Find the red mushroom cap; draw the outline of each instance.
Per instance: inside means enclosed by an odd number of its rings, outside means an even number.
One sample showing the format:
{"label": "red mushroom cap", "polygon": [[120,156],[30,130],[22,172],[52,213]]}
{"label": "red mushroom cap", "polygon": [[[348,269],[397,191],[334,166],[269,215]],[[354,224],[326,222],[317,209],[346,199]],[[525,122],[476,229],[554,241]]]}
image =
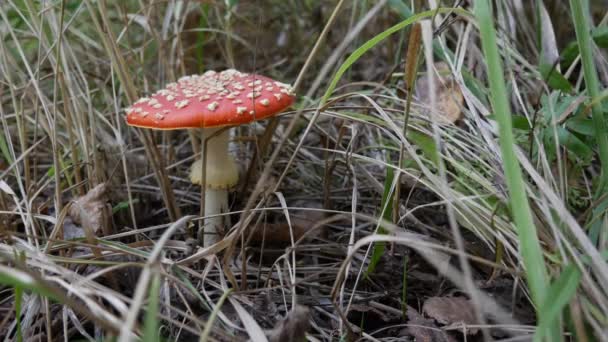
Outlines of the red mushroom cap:
{"label": "red mushroom cap", "polygon": [[134,126],[157,129],[173,129],[215,127],[244,124],[256,120],[263,119],[281,112],[292,104],[295,98],[291,86],[260,75],[242,73],[232,68],[221,72],[208,71],[201,75],[186,76],[181,78],[175,83],[168,84],[166,88],[158,91],[149,97],[142,98],[126,110],[128,124]]}

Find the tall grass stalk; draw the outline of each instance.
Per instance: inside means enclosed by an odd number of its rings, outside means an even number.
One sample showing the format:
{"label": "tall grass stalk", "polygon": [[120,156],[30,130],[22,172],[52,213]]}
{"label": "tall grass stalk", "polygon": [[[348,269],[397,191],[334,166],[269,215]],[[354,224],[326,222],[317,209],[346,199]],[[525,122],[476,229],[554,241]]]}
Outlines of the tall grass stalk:
{"label": "tall grass stalk", "polygon": [[608,138],[607,129],[600,101],[594,101],[600,94],[600,87],[596,67],[593,58],[593,41],[590,35],[591,26],[585,13],[589,13],[588,3],[581,0],[570,0],[570,5],[578,43],[587,91],[592,101],[592,118],[595,129],[595,137],[599,146],[599,157],[601,162],[602,170],[600,182],[596,194],[596,198],[600,198],[606,191],[608,186]]}
{"label": "tall grass stalk", "polygon": [[55,186],[55,207],[58,213],[62,210],[62,198],[61,173],[62,168],[60,164],[60,158],[59,160],[60,153],[58,141],[59,140],[58,113],[58,81],[62,66],[61,60],[62,56],[61,50],[62,44],[65,7],[65,2],[61,1],[58,36],[55,53],[56,65],[57,69],[53,81],[53,101],[52,128],[51,142],[54,153],[52,154],[53,158],[53,166],[55,170],[54,174]]}
{"label": "tall grass stalk", "polygon": [[513,135],[511,114],[508,100],[509,96],[506,87],[498,49],[496,32],[494,27],[492,11],[488,0],[476,0],[475,5],[475,12],[479,26],[482,47],[487,65],[491,94],[490,99],[499,127],[499,139],[506,181],[510,194],[509,198],[510,206],[517,230],[521,253],[533,302],[538,307],[542,304],[548,281],[544,261],[529,205],[521,169],[515,153],[514,147],[516,143]]}

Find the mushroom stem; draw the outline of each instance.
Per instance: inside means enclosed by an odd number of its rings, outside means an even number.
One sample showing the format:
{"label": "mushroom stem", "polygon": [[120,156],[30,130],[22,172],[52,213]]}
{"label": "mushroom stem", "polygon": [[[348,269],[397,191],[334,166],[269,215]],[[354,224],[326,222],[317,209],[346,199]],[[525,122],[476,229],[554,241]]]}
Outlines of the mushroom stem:
{"label": "mushroom stem", "polygon": [[206,217],[201,231],[199,231],[199,241],[203,241],[203,247],[207,247],[213,245],[221,239],[221,235],[225,232],[229,217],[225,216],[221,216],[209,217],[207,216],[220,214],[228,212],[228,190],[224,189],[213,189],[207,188],[205,191],[205,195],[204,214]]}
{"label": "mushroom stem", "polygon": [[[217,128],[203,129],[204,150],[206,150],[206,165],[204,179],[205,192],[204,201],[204,214],[206,217],[228,212],[228,190],[238,182],[238,169],[236,163],[228,151],[229,133],[227,129],[225,129],[219,133]],[[216,216],[206,218],[203,228],[203,232],[199,232],[199,241],[202,237],[204,247],[210,246],[219,240],[219,232],[224,232],[226,228],[227,216]],[[203,162],[200,158],[192,166],[190,176],[192,183],[203,185]]]}

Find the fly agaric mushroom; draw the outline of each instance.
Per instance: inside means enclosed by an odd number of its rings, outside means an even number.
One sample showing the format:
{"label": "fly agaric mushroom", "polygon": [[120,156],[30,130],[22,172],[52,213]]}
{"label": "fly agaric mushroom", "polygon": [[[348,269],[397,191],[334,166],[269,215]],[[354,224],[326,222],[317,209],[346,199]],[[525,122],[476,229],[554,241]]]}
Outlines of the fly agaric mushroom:
{"label": "fly agaric mushroom", "polygon": [[[126,110],[128,125],[146,128],[169,130],[191,128],[201,128],[206,142],[206,157],[205,184],[202,184],[202,159],[197,160],[192,166],[190,176],[192,183],[205,186],[205,216],[220,214],[228,210],[228,189],[238,183],[238,170],[235,162],[228,150],[229,132],[225,127],[239,125],[266,118],[279,113],[291,105],[295,97],[291,86],[260,75],[243,73],[233,69],[229,69],[221,72],[208,71],[201,75],[186,76],[158,91],[149,97],[141,98]],[[220,215],[206,220],[204,228],[204,247],[217,243],[218,227],[223,228],[223,220]]]}

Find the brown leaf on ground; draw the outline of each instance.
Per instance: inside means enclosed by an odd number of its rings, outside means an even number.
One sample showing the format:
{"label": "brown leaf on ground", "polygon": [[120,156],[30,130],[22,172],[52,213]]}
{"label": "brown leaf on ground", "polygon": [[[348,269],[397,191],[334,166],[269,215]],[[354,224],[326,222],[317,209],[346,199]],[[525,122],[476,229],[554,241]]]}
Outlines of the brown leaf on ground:
{"label": "brown leaf on ground", "polygon": [[69,215],[76,224],[81,224],[85,232],[89,230],[97,235],[99,230],[101,229],[105,235],[109,234],[109,220],[110,214],[109,209],[106,204],[108,200],[107,187],[106,183],[101,183],[92,189],[86,194],[75,199],[69,209]]}
{"label": "brown leaf on ground", "polygon": [[462,297],[432,297],[427,299],[423,305],[423,313],[429,317],[434,319],[440,324],[460,327],[464,326],[466,327],[466,333],[472,335],[477,333],[479,329],[477,328],[469,328],[465,326],[479,324],[477,322],[474,308],[471,301]]}
{"label": "brown leaf on ground", "polygon": [[[288,224],[284,223],[261,223],[253,233],[250,241],[254,244],[259,244],[263,242],[266,244],[275,245],[280,245],[289,244],[291,240],[290,233],[290,228]],[[306,231],[306,227],[296,226],[298,225],[292,225],[292,233],[294,236],[294,241],[297,241]]]}
{"label": "brown leaf on ground", "polygon": [[[257,226],[251,237],[251,243],[258,244],[263,241],[267,244],[274,245],[285,245],[291,243],[291,234],[295,242],[307,233],[307,237],[313,237],[321,234],[322,228],[318,227],[315,232],[308,232],[312,229],[315,228],[316,224],[326,218],[323,212],[316,210],[303,210],[289,210],[291,225],[291,231],[288,222],[274,223],[263,223]],[[293,207],[301,207],[317,209],[321,208],[320,204],[312,203],[294,203]]]}
{"label": "brown leaf on ground", "polygon": [[[443,62],[439,62],[435,64],[433,74],[435,77],[435,89],[437,110],[436,117],[441,123],[449,124],[458,121],[462,116],[462,109],[464,102],[464,97],[458,85],[452,77],[449,67]],[[429,92],[428,78],[426,75],[420,77],[416,82],[416,93],[422,103],[427,106],[431,105],[431,100]]]}
{"label": "brown leaf on ground", "polygon": [[277,323],[273,329],[267,332],[268,340],[270,342],[301,342],[306,341],[306,332],[310,329],[309,314],[309,309],[306,307],[301,305],[297,305],[287,315],[284,319]]}
{"label": "brown leaf on ground", "polygon": [[421,315],[412,307],[408,306],[407,309],[408,327],[400,331],[399,336],[412,336],[418,342],[456,342],[456,339],[438,327],[433,320],[425,318]]}

